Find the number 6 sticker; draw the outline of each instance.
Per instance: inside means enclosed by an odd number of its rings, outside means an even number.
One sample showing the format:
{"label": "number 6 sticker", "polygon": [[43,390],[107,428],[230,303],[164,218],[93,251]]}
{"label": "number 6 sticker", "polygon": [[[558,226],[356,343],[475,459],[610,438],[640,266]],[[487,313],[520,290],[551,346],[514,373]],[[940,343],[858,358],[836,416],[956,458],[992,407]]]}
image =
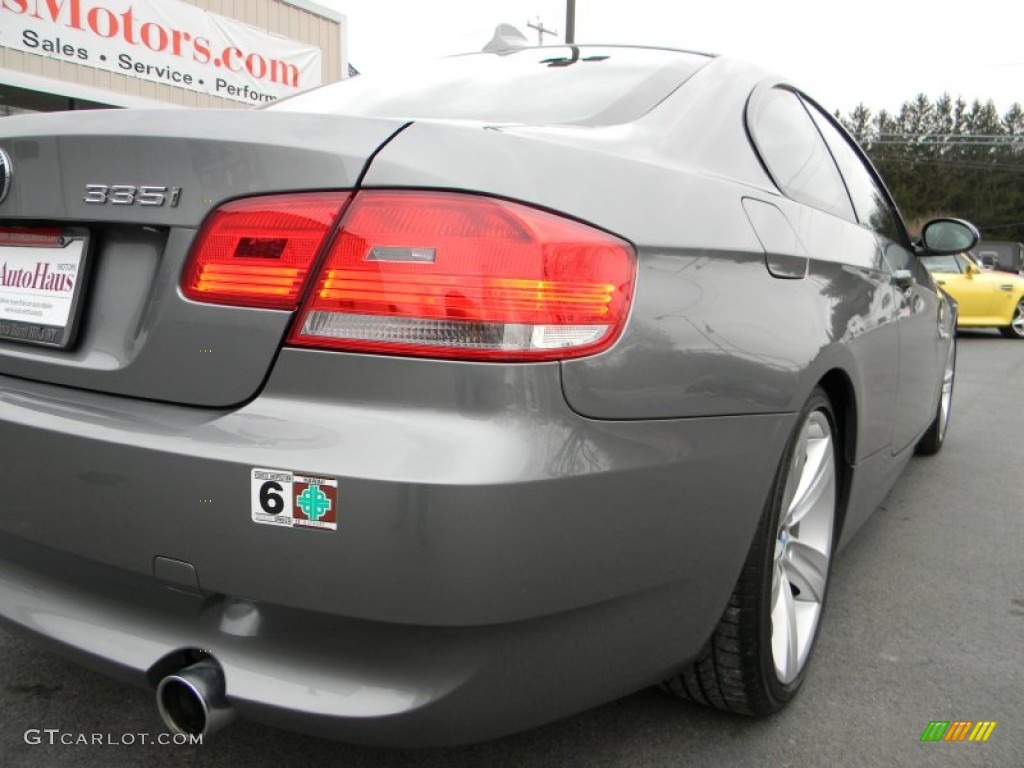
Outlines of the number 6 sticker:
{"label": "number 6 sticker", "polygon": [[337,482],[334,478],[307,475],[286,470],[254,468],[251,472],[251,515],[253,522],[292,528],[306,528],[320,530],[337,530],[338,513]]}

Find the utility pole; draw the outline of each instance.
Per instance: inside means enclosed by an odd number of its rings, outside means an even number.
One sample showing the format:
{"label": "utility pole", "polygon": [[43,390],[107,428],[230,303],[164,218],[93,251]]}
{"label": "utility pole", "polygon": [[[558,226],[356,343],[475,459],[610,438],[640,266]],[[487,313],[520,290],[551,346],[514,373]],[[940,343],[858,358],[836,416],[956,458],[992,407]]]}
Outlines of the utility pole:
{"label": "utility pole", "polygon": [[538,16],[538,19],[536,23],[527,21],[527,27],[537,30],[538,36],[538,45],[543,45],[543,35],[547,34],[553,36],[557,36],[557,31],[546,28]]}
{"label": "utility pole", "polygon": [[565,35],[565,40],[566,44],[571,45],[575,43],[575,0],[567,0]]}

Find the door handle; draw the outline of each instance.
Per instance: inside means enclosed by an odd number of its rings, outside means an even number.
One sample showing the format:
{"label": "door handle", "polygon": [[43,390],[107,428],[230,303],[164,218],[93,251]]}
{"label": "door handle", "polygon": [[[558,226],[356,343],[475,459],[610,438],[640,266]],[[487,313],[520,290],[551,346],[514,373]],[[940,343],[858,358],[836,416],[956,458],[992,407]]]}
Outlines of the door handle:
{"label": "door handle", "polygon": [[902,290],[907,290],[914,284],[915,280],[911,271],[903,269],[894,270],[892,277],[892,283]]}

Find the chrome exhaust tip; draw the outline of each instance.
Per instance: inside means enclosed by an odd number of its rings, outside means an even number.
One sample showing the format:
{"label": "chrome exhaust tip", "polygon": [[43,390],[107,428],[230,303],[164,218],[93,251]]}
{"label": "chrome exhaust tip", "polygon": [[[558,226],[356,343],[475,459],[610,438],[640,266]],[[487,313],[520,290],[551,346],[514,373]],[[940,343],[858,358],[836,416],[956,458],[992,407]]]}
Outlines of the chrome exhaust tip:
{"label": "chrome exhaust tip", "polygon": [[174,733],[205,736],[213,733],[230,723],[235,714],[225,695],[225,683],[223,673],[218,664],[211,660],[204,660],[184,668],[178,672],[163,678],[157,686],[156,695],[158,710],[165,725]]}

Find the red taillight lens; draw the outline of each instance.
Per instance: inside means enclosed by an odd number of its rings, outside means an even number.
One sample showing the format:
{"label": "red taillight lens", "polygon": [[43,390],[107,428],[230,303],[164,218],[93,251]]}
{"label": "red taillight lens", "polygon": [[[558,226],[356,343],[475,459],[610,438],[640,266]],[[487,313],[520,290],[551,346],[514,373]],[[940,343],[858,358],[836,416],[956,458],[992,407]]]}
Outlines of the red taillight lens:
{"label": "red taillight lens", "polygon": [[293,310],[297,307],[305,283],[316,258],[349,196],[344,191],[249,198],[226,203],[208,217],[197,238],[183,276],[182,290],[187,297],[197,301]]}
{"label": "red taillight lens", "polygon": [[539,360],[581,356],[607,349],[616,340],[627,318],[635,274],[635,257],[628,243],[589,226],[516,203],[457,193],[387,191],[362,191],[355,197],[344,218],[342,227],[289,339],[292,344],[340,349],[455,358]]}

